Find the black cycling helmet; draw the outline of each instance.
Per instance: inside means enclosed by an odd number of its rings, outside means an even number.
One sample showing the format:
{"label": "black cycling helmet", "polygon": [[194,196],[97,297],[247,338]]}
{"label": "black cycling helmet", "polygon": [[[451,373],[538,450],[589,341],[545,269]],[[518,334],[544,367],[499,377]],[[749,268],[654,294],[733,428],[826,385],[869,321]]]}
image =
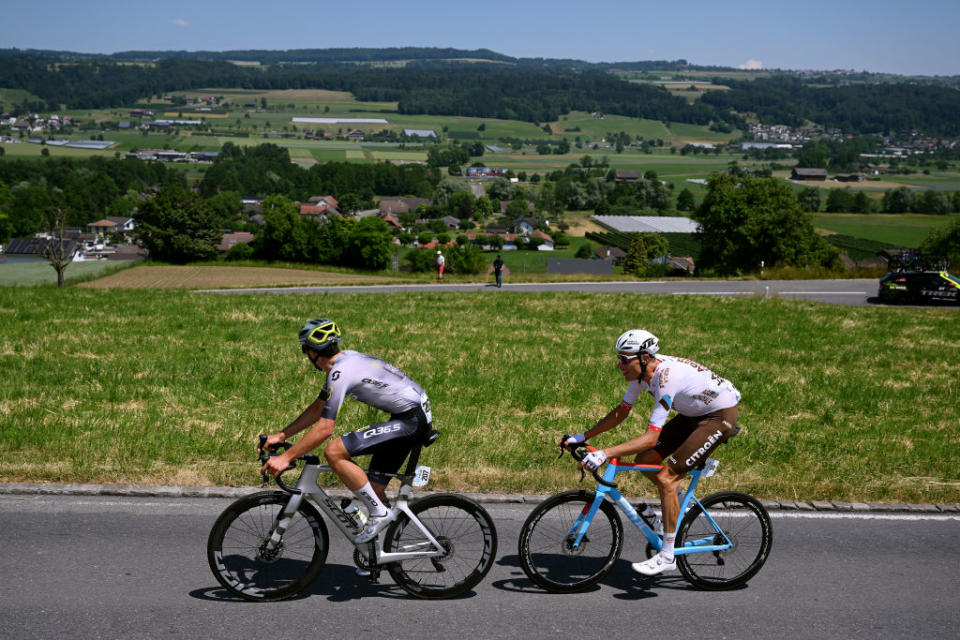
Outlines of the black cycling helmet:
{"label": "black cycling helmet", "polygon": [[341,332],[337,324],[332,320],[324,318],[308,320],[299,331],[299,339],[302,350],[305,354],[310,350],[318,352],[322,355],[330,355],[339,351],[339,344],[341,340]]}

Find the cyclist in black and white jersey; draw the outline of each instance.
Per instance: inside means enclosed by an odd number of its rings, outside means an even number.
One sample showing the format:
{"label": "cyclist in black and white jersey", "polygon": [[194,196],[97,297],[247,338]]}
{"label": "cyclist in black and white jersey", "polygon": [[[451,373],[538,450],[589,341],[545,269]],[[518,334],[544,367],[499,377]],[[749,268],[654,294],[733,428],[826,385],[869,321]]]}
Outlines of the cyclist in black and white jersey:
{"label": "cyclist in black and white jersey", "polygon": [[[272,446],[309,427],[310,431],[286,452],[270,458],[262,470],[275,475],[285,469],[291,461],[314,449],[331,437],[343,401],[348,396],[390,414],[390,419],[333,439],[325,447],[324,453],[332,469],[368,510],[369,516],[363,530],[354,538],[357,543],[371,541],[397,514],[386,507],[384,490],[390,479],[389,474],[396,473],[412,447],[423,440],[432,428],[432,416],[428,397],[420,385],[395,366],[373,356],[350,350],[340,351],[341,333],[336,323],[328,319],[313,319],[304,325],[299,334],[302,350],[317,369],[327,373],[326,380],[317,398],[285,429],[268,437],[265,445]],[[369,475],[351,459],[363,455],[372,455]]]}
{"label": "cyclist in black and white jersey", "polygon": [[[661,551],[652,558],[632,565],[635,570],[646,575],[654,575],[676,568],[674,557],[674,534],[679,513],[678,487],[683,476],[709,456],[717,446],[736,433],[740,393],[732,383],[699,364],[688,359],[660,354],[658,338],[647,331],[636,329],[621,334],[616,343],[618,365],[629,385],[620,404],[584,433],[561,437],[560,447],[578,444],[615,427],[625,420],[641,394],[645,392],[653,396],[654,406],[643,435],[618,445],[590,452],[581,464],[592,470],[611,458],[637,454],[636,462],[642,464],[663,464],[661,472],[644,474],[657,485],[661,501],[665,534]],[[677,414],[668,421],[670,411]]]}

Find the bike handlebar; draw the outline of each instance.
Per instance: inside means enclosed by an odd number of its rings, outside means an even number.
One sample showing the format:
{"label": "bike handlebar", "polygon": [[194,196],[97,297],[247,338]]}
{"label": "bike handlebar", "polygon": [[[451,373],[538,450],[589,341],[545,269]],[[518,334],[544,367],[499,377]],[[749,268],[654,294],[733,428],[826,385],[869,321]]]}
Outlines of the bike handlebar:
{"label": "bike handlebar", "polygon": [[[564,450],[568,451],[573,458],[578,462],[582,462],[585,457],[587,452],[597,451],[597,449],[584,442],[579,445],[563,447],[558,458],[562,458]],[[618,484],[607,481],[602,478],[595,468],[589,471],[599,484],[612,488],[617,488]],[[584,467],[580,467],[582,481],[585,476],[585,472]]]}
{"label": "bike handlebar", "polygon": [[[278,443],[266,448],[267,434],[259,434],[259,445],[258,449],[259,453],[258,457],[262,467],[272,456],[278,455],[277,449],[287,450],[293,446],[291,443],[286,442]],[[280,488],[289,493],[295,493],[297,490],[283,482],[281,477],[285,472],[296,468],[296,461],[293,461],[275,477],[275,481]],[[268,482],[269,479],[266,473],[261,472],[261,476],[264,483]],[[302,455],[298,460],[307,457]]]}

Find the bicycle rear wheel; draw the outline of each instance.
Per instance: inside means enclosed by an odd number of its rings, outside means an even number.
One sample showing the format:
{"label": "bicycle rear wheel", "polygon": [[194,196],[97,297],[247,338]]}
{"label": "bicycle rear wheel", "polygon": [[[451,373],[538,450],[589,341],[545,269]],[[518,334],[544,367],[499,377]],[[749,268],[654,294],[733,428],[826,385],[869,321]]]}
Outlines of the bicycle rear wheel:
{"label": "bicycle rear wheel", "polygon": [[[676,556],[678,568],[687,580],[699,588],[710,590],[722,590],[734,588],[745,583],[757,573],[766,561],[772,546],[772,527],[768,513],[761,503],[750,495],[738,492],[720,492],[708,496],[700,502],[702,506],[694,505],[683,518],[676,541],[677,548],[697,544],[725,544],[727,537],[732,544],[731,548],[721,551],[680,554]],[[713,525],[705,514],[705,508],[717,526]]]}
{"label": "bicycle rear wheel", "polygon": [[297,513],[290,521],[279,542],[274,544],[270,542],[271,531],[292,496],[282,492],[261,492],[239,499],[228,507],[215,522],[208,539],[207,552],[209,565],[219,583],[230,592],[243,599],[254,601],[269,601],[291,597],[308,586],[315,578],[325,563],[329,540],[326,527],[318,511],[306,501],[302,501]]}
{"label": "bicycle rear wheel", "polygon": [[534,583],[551,592],[568,593],[582,591],[597,583],[610,573],[622,550],[623,533],[621,520],[611,504],[605,501],[600,506],[580,544],[574,549],[574,528],[582,516],[587,513],[594,500],[595,493],[584,491],[569,491],[552,496],[536,507],[527,519],[521,530],[518,549],[523,570]]}
{"label": "bicycle rear wheel", "polygon": [[[385,566],[397,584],[414,596],[427,599],[451,598],[460,595],[478,584],[489,571],[496,557],[497,533],[493,520],[480,504],[466,497],[453,494],[438,494],[418,499],[410,504],[410,509],[446,551],[443,556],[418,558],[389,563]],[[382,548],[385,552],[420,551],[433,547],[417,526],[405,515],[387,527]]]}

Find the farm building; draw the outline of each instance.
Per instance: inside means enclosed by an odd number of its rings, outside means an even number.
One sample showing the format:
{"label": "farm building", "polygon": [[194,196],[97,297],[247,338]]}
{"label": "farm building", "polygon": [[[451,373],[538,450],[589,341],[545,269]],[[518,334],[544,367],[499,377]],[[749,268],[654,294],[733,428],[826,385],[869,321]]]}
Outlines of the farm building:
{"label": "farm building", "polygon": [[643,178],[643,171],[637,170],[616,170],[615,175],[615,181],[619,183],[633,183]]}
{"label": "farm building", "polygon": [[404,129],[403,132],[404,136],[410,137],[427,138],[436,138],[438,137],[435,131],[431,130],[411,129]]}
{"label": "farm building", "polygon": [[791,179],[794,180],[819,181],[826,181],[828,173],[826,169],[818,168],[793,168],[791,175]]}
{"label": "farm building", "polygon": [[427,206],[431,204],[430,199],[420,198],[383,198],[379,203],[379,209],[382,214],[395,214],[406,213],[410,211],[414,211],[421,206]]}

